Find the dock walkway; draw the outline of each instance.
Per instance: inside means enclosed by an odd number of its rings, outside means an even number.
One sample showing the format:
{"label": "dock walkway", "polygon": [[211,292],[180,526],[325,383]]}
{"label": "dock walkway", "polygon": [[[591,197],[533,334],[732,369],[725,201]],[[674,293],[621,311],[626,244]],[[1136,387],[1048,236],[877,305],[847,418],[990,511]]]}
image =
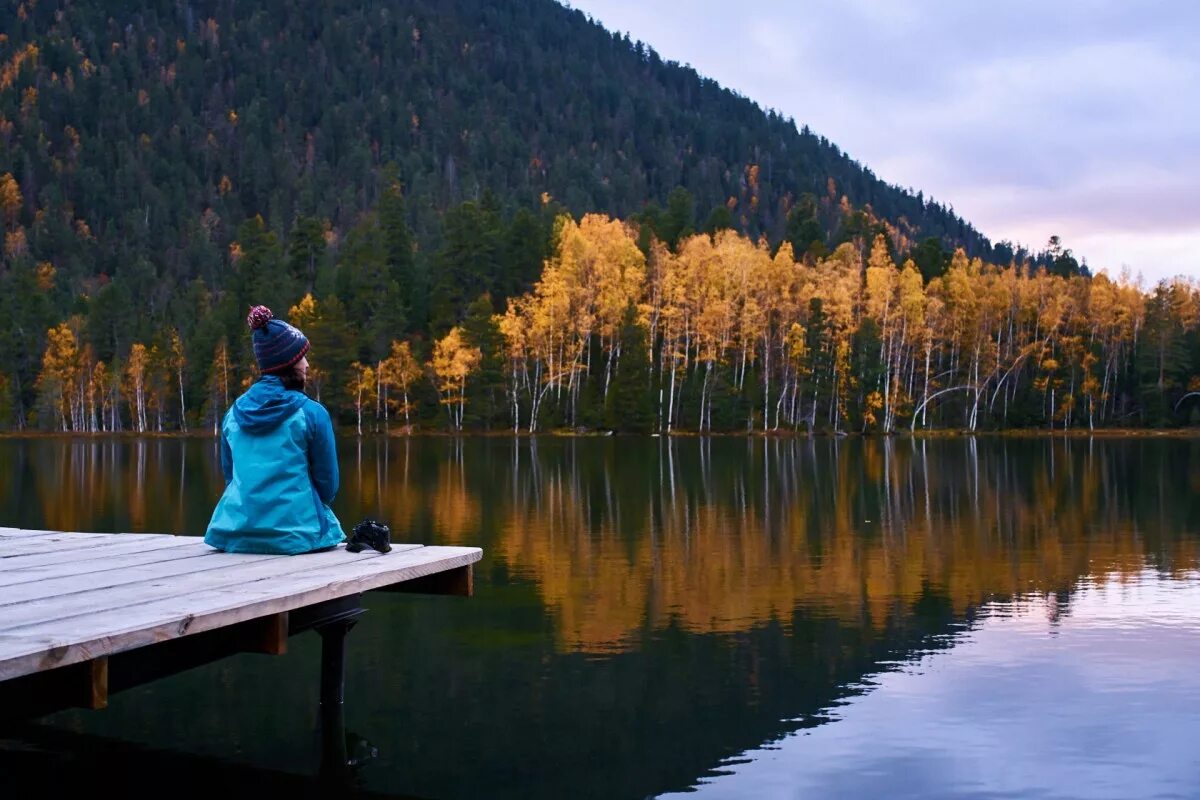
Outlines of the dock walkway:
{"label": "dock walkway", "polygon": [[364,592],[380,590],[469,595],[472,589],[472,565],[482,557],[480,548],[394,544],[391,553],[348,553],[343,546],[326,552],[293,556],[230,554],[213,550],[196,537],[150,534],[71,533],[0,528],[0,717],[28,717],[70,706],[104,708],[108,694],[238,652],[284,653],[288,636],[316,629],[325,641],[322,659],[322,703],[340,696],[344,636],[363,610],[360,604]]}

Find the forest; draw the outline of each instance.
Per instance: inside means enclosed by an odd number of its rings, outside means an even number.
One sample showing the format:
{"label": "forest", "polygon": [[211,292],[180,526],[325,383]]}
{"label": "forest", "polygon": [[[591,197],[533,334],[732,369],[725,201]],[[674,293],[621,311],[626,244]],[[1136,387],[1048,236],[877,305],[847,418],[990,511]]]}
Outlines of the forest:
{"label": "forest", "polygon": [[1148,288],[1097,276],[1055,237],[1036,254],[1008,242],[992,243],[941,203],[882,181],[820,136],[549,0],[325,4],[136,1],[114,10],[95,3],[18,2],[0,21],[0,429],[62,431],[209,431],[255,375],[244,318],[249,304],[265,303],[311,336],[313,351],[309,390],[353,431],[516,430],[893,432],[897,430],[1178,426],[1191,421],[1200,367],[1197,288],[1182,279]]}
{"label": "forest", "polygon": [[[408,231],[390,227],[387,205],[350,232],[330,290],[313,292],[303,278],[328,272],[321,236],[281,249],[257,219],[244,224],[232,250],[242,297],[273,301],[312,341],[308,391],[359,433],[427,429],[541,431],[560,429],[637,432],[726,431],[867,433],[944,427],[971,431],[1016,428],[1056,429],[1180,425],[1191,419],[1195,405],[1180,406],[1200,385],[1200,287],[1190,280],[1163,281],[1150,291],[1106,275],[1060,275],[1028,264],[992,265],[957,250],[928,277],[910,254],[898,263],[887,235],[843,242],[826,255],[797,257],[793,241],[773,247],[728,228],[679,236],[673,248],[649,226],[596,214],[552,217],[546,257],[529,290],[509,297],[499,308],[478,268],[482,252],[504,264],[505,244],[526,243],[522,230],[543,224],[530,212],[507,221],[467,202],[449,220],[459,227],[436,256],[446,274],[457,276],[431,297],[435,333],[404,335],[403,294],[389,260],[390,244],[407,253]],[[50,328],[34,382],[37,400],[26,424],[68,431],[157,431],[216,426],[232,399],[257,377],[246,335],[221,336],[221,305],[199,284],[193,290],[196,340],[186,342],[176,326],[105,361],[86,337],[91,320],[78,314]],[[54,269],[43,263],[28,275],[35,296],[54,290]],[[509,248],[517,267],[528,254]]]}

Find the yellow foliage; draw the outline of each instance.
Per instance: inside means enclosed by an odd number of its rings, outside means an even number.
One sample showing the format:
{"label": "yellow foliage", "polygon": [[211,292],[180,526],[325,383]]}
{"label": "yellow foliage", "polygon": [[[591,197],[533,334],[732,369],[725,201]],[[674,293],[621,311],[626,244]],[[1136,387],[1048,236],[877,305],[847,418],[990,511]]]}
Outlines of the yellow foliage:
{"label": "yellow foliage", "polygon": [[37,388],[58,412],[60,425],[63,430],[69,430],[74,416],[73,408],[80,390],[83,365],[75,333],[66,322],[47,330],[47,342],[37,380]]}
{"label": "yellow foliage", "polygon": [[26,253],[28,248],[25,231],[23,227],[18,225],[12,230],[5,233],[5,244],[4,249],[5,255],[12,259],[18,258]]}
{"label": "yellow foliage", "polygon": [[27,63],[35,65],[39,54],[39,50],[36,44],[31,43],[14,53],[7,61],[0,65],[0,92],[12,87],[22,68]]}
{"label": "yellow foliage", "polygon": [[0,210],[3,214],[6,221],[10,224],[14,222],[22,207],[24,200],[19,185],[11,173],[0,174]]}
{"label": "yellow foliage", "polygon": [[481,359],[481,354],[478,348],[468,346],[463,337],[461,328],[456,326],[450,330],[446,336],[436,342],[432,361],[430,365],[437,379],[439,391],[443,393],[443,403],[457,402],[467,379],[478,366]]}
{"label": "yellow foliage", "polygon": [[465,341],[462,330],[456,326],[449,331],[445,337],[435,343],[433,358],[429,365],[434,374],[441,401],[446,406],[455,427],[461,429],[466,400],[465,391],[468,378],[479,366],[482,356],[480,348],[469,346]]}
{"label": "yellow foliage", "polygon": [[49,292],[54,286],[55,282],[56,270],[52,263],[48,262],[39,262],[35,269],[35,281],[39,291],[44,292]]}
{"label": "yellow foliage", "polygon": [[288,318],[294,326],[302,330],[310,326],[314,322],[320,319],[315,299],[311,293],[306,293],[300,301],[289,309]]}
{"label": "yellow foliage", "polygon": [[[377,372],[385,394],[385,408],[389,411],[393,410],[404,415],[407,423],[412,405],[409,400],[409,393],[412,386],[423,375],[423,368],[412,352],[410,342],[392,341],[389,356],[379,363]],[[392,389],[400,393],[395,397],[391,396]]]}

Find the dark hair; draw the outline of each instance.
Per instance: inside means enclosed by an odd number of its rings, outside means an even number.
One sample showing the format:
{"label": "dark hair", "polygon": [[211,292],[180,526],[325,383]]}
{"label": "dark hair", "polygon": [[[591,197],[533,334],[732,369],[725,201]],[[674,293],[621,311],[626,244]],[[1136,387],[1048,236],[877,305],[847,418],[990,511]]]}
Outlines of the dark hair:
{"label": "dark hair", "polygon": [[269,373],[278,377],[281,381],[285,389],[299,391],[303,392],[305,388],[305,377],[299,369],[298,364],[294,364],[286,368]]}

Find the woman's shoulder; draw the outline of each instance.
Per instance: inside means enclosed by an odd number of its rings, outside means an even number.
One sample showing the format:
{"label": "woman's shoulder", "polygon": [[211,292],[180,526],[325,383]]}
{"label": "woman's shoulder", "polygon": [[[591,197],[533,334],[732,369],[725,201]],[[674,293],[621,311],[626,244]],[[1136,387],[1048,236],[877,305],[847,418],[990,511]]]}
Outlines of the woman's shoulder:
{"label": "woman's shoulder", "polygon": [[310,397],[305,397],[305,400],[301,408],[306,417],[311,421],[331,422],[331,417],[325,406],[318,401]]}

